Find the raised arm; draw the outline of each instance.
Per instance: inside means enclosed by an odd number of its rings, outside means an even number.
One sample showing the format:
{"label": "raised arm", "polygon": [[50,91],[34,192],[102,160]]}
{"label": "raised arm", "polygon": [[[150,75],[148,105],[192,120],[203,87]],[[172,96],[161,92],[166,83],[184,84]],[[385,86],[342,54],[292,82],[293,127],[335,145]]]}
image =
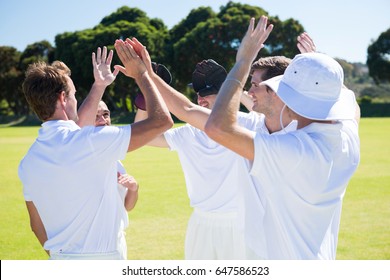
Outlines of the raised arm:
{"label": "raised arm", "polygon": [[103,50],[99,47],[96,53],[92,53],[92,59],[94,79],[95,80],[90,91],[88,95],[81,105],[78,111],[78,118],[77,124],[81,127],[89,125],[95,125],[96,112],[98,108],[99,101],[100,101],[107,86],[111,84],[115,79],[119,71],[115,69],[114,72],[111,72],[111,65],[113,54],[112,50],[107,54],[107,49],[104,45]]}
{"label": "raised arm", "polygon": [[[169,111],[182,121],[186,122],[199,129],[203,130],[207,120],[210,114],[210,110],[202,107],[192,102],[184,95],[176,90],[168,84],[154,72],[152,68],[148,66],[148,71],[150,75],[155,83],[163,98],[168,107]],[[151,65],[151,62],[149,54],[144,46],[135,38],[133,38],[132,42],[135,49],[138,53],[142,52],[142,56],[145,63],[145,65]]]}
{"label": "raised arm", "polygon": [[173,125],[173,121],[167,108],[162,98],[159,93],[157,88],[150,76],[146,68],[147,67],[129,43],[118,40],[115,43],[115,48],[121,61],[125,67],[117,65],[114,67],[127,76],[134,78],[145,98],[146,104],[146,109],[149,113],[146,119],[136,123],[132,124],[132,133],[128,151],[132,151],[145,145],[157,136],[163,133]]}
{"label": "raised arm", "polygon": [[256,27],[254,18],[251,19],[248,29],[242,41],[237,53],[235,65],[231,70],[221,88],[214,106],[205,127],[205,132],[210,138],[248,159],[253,161],[254,155],[254,145],[253,141],[254,133],[246,129],[239,126],[237,122],[237,114],[243,87],[247,78],[248,78],[251,64],[262,47],[265,41],[272,30],[273,26],[267,24],[268,18],[262,15]]}

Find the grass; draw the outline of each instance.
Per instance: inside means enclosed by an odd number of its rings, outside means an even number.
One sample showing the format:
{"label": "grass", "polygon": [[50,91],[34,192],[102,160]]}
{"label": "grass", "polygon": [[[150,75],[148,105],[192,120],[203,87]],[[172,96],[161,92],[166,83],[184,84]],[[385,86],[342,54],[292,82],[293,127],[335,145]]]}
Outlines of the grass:
{"label": "grass", "polygon": [[[127,230],[128,258],[144,260],[163,260],[184,259],[184,239],[187,222],[191,212],[186,192],[184,178],[177,154],[166,149],[144,147],[129,154],[123,162],[129,173],[135,176],[140,184],[140,196],[136,208],[129,213],[130,226]],[[367,118],[361,120],[360,128],[361,146],[361,163],[349,185],[344,200],[337,256],[339,260],[371,260],[390,259],[390,153],[389,145],[390,131],[390,118]],[[0,223],[0,260],[48,259],[29,227],[29,222],[22,191],[22,187],[17,175],[17,165],[35,139],[39,127],[0,127],[0,209],[2,216]]]}

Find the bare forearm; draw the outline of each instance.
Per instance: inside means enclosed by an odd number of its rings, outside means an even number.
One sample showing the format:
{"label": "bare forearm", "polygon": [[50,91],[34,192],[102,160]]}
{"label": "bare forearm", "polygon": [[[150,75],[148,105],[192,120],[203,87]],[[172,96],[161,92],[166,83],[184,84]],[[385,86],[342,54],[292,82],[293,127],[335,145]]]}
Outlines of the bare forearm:
{"label": "bare forearm", "polygon": [[192,125],[202,130],[203,130],[206,122],[210,114],[210,110],[197,105],[192,102],[185,96],[166,83],[157,75],[153,74],[152,76],[153,80],[158,88],[170,112],[175,115],[179,119]]}
{"label": "bare forearm", "polygon": [[167,120],[170,116],[168,109],[164,102],[162,98],[158,93],[159,91],[158,89],[147,72],[144,72],[140,77],[136,79],[138,85],[144,95],[146,103],[146,110],[148,113],[148,118],[152,119],[161,120],[159,119]]}
{"label": "bare forearm", "polygon": [[[164,134],[160,134],[162,135],[159,135],[148,143],[147,145],[149,146],[165,148],[169,148],[169,146],[165,138]],[[139,122],[143,120],[147,119],[148,115],[147,112],[142,110],[138,109],[136,114],[134,122]]]}
{"label": "bare forearm", "polygon": [[237,62],[227,77],[221,88],[209,119],[206,124],[205,129],[206,134],[212,139],[231,150],[248,159],[253,161],[254,152],[253,139],[254,133],[238,125],[237,120],[237,115],[239,107],[243,84],[249,73],[249,64]]}
{"label": "bare forearm", "polygon": [[78,111],[79,120],[77,122],[80,127],[91,125],[95,125],[95,120],[97,109],[98,109],[98,105],[103,95],[106,88],[106,86],[102,85],[97,85],[95,82],[92,86],[90,91],[88,95],[81,105]]}
{"label": "bare forearm", "polygon": [[132,124],[132,135],[128,151],[134,150],[148,143],[173,126],[173,121],[167,108],[162,98],[158,92],[156,87],[147,73],[146,72],[136,79],[137,83],[145,97],[146,109],[148,113],[148,117],[145,119]]}
{"label": "bare forearm", "polygon": [[208,125],[217,125],[219,129],[226,130],[230,130],[232,125],[237,122],[237,115],[239,108],[243,86],[249,74],[249,68],[247,63],[243,62],[237,62],[231,70],[221,88],[214,106],[208,121]]}
{"label": "bare forearm", "polygon": [[137,190],[132,190],[128,189],[127,192],[125,199],[124,205],[127,211],[128,211],[132,210],[135,206],[138,199],[138,187]]}

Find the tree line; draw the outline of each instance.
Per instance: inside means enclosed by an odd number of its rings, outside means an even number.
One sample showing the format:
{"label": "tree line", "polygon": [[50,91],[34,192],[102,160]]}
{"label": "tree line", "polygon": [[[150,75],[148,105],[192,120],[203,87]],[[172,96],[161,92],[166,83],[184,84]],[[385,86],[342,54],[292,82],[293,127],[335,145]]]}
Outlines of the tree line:
{"label": "tree line", "polygon": [[[173,75],[173,86],[191,98],[196,94],[187,86],[196,63],[204,59],[212,58],[228,69],[233,66],[237,49],[251,17],[258,18],[262,15],[267,15],[270,21],[275,27],[259,55],[264,56],[282,55],[292,58],[299,52],[296,46],[296,37],[304,31],[304,27],[296,20],[292,18],[282,21],[276,16],[269,16],[268,12],[259,7],[229,1],[225,6],[221,6],[219,12],[215,12],[209,7],[201,7],[194,9],[180,22],[169,30],[161,19],[148,17],[146,13],[140,9],[123,6],[113,13],[105,17],[95,27],[84,30],[59,34],[55,38],[55,46],[44,40],[27,46],[23,53],[10,46],[0,46],[0,115],[10,115],[19,116],[29,114],[30,111],[23,95],[21,87],[24,77],[24,73],[30,63],[42,60],[50,63],[55,60],[60,60],[67,64],[72,71],[71,75],[77,89],[79,101],[83,100],[87,94],[93,81],[91,54],[99,46],[106,46],[112,50],[116,39],[123,39],[136,36],[147,48],[153,61],[166,65]],[[368,47],[368,56],[367,65],[353,64],[340,60],[345,72],[347,86],[354,90],[357,95],[374,97],[378,95],[389,94],[389,87],[385,86],[384,94],[380,90],[379,84],[390,81],[390,28],[380,36],[377,41]],[[134,112],[133,101],[139,89],[132,79],[119,75],[113,85],[109,87],[103,98],[114,112]],[[120,64],[118,57],[114,54],[113,65]]]}

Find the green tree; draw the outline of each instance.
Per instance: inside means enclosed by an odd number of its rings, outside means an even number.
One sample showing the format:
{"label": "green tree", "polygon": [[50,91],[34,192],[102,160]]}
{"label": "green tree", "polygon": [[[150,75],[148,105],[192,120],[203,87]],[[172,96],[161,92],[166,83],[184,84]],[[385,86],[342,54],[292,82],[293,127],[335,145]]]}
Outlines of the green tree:
{"label": "green tree", "polygon": [[[191,81],[191,75],[196,63],[204,59],[212,58],[216,60],[228,70],[233,66],[237,50],[244,35],[251,17],[259,19],[261,15],[269,15],[266,11],[259,7],[250,5],[232,2],[228,2],[225,6],[220,6],[220,11],[216,14],[208,7],[202,7],[192,10],[187,17],[171,29],[170,33],[171,55],[171,66],[175,71],[174,75],[177,88],[189,94],[189,90],[186,85]],[[266,47],[261,50],[259,55],[263,56],[278,55],[282,54],[289,57],[295,56],[298,52],[296,45],[296,37],[305,30],[297,21],[290,19],[283,22],[277,17],[269,17],[269,20],[275,27],[266,43]]]}
{"label": "green tree", "polygon": [[[16,48],[12,47],[4,46],[0,46],[0,89],[1,115],[19,115],[23,113],[23,109],[21,108],[20,103],[25,104],[25,99],[22,93],[21,85],[23,78],[23,73],[19,67],[19,63],[21,54]],[[23,106],[24,110],[27,106]]]}
{"label": "green tree", "polygon": [[[124,6],[102,20],[98,25],[93,28],[71,33],[66,33],[60,34],[55,37],[56,47],[55,58],[64,61],[72,71],[72,76],[78,91],[78,97],[80,101],[86,96],[93,82],[93,78],[91,57],[91,53],[96,51],[97,47],[107,46],[109,50],[112,49],[116,39],[123,39],[135,37],[147,46],[152,56],[152,59],[157,59],[164,56],[164,45],[168,36],[168,29],[160,19],[151,19],[142,11],[136,8],[131,8]],[[138,89],[132,79],[119,75],[116,80],[113,87],[109,87],[103,98],[113,110],[118,109],[125,111],[134,111],[133,100]],[[118,58],[114,55],[113,65],[121,63]]]}
{"label": "green tree", "polygon": [[26,70],[29,64],[30,64],[37,61],[44,61],[50,63],[53,61],[54,55],[54,48],[48,41],[44,40],[39,42],[38,42],[28,45],[26,48],[22,53],[20,59],[20,67],[22,70]]}
{"label": "green tree", "polygon": [[390,28],[382,33],[380,35],[377,40],[370,45],[367,50],[367,63],[369,70],[369,74],[374,80],[378,84],[382,82],[390,82]]}

